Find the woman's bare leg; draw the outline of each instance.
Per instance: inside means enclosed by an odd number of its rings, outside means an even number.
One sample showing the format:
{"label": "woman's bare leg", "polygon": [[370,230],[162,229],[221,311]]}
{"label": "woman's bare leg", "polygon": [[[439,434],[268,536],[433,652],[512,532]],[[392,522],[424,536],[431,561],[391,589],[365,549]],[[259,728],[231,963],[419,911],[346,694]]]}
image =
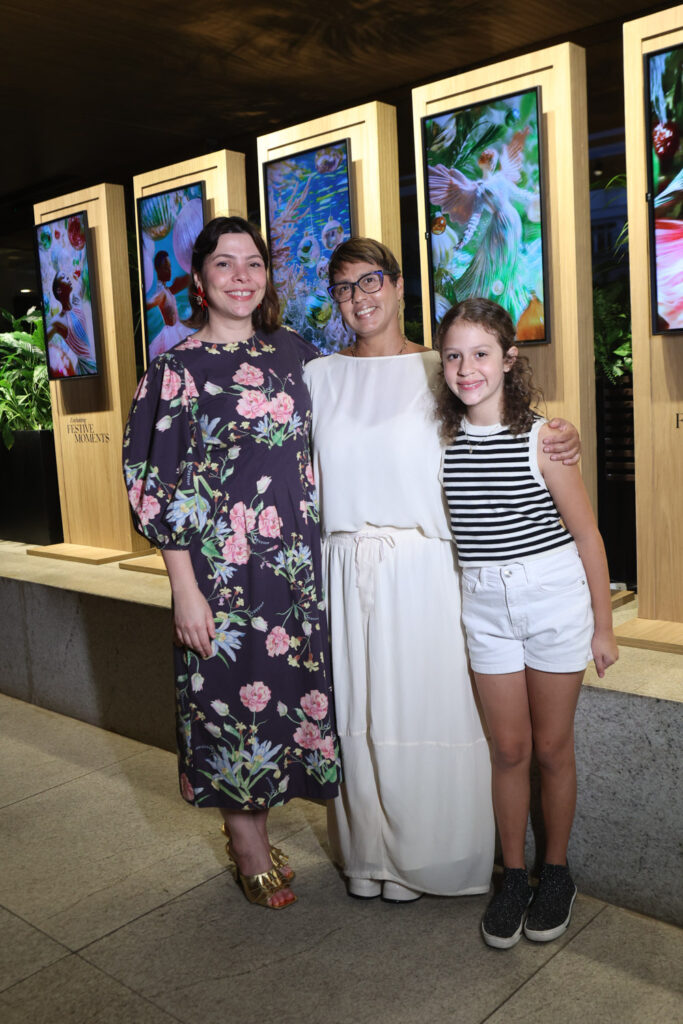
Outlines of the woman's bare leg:
{"label": "woman's bare leg", "polygon": [[[267,811],[232,811],[221,807],[220,810],[230,836],[231,846],[240,871],[244,875],[252,875],[264,873],[273,870],[267,832]],[[275,906],[293,902],[294,895],[288,886],[272,894],[268,902]]]}

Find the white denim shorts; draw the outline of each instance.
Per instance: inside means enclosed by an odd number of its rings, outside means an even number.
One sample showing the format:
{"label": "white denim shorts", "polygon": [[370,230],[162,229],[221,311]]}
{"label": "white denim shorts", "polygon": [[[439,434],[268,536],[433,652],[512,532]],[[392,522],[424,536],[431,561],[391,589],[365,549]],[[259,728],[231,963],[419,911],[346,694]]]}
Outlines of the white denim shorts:
{"label": "white denim shorts", "polygon": [[526,666],[545,672],[561,673],[582,671],[592,658],[591,647],[594,625],[590,594],[584,569],[574,542],[546,554],[537,556],[525,561],[493,566],[461,568],[463,597],[462,618],[466,630],[471,667],[474,671],[485,674],[497,674],[521,671]]}

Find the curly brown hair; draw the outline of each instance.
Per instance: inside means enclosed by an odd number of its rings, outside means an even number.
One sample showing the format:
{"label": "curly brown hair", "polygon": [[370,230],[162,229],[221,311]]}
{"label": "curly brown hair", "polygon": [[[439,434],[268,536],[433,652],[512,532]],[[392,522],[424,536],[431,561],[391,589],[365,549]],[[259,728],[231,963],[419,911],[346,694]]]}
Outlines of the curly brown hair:
{"label": "curly brown hair", "polygon": [[[495,337],[500,345],[504,355],[515,345],[515,327],[509,314],[497,303],[485,298],[471,297],[458,302],[448,310],[439,324],[435,338],[435,348],[440,351],[450,328],[459,320],[479,326]],[[531,366],[526,356],[517,355],[508,371],[504,374],[502,422],[515,435],[530,429],[534,416],[534,408],[544,399],[541,390],[533,381]],[[447,444],[454,442],[467,408],[450,389],[445,379],[442,364],[436,391],[436,411],[441,439]]]}
{"label": "curly brown hair", "polygon": [[[227,234],[246,234],[250,236],[263,259],[267,274],[266,290],[261,305],[252,312],[252,323],[254,331],[261,329],[270,334],[280,326],[280,310],[278,296],[269,274],[269,256],[266,244],[258,229],[246,220],[238,216],[214,218],[206,224],[198,236],[193,247],[191,267],[192,273],[200,277],[206,258],[214,252],[222,235]],[[188,326],[198,330],[208,321],[208,312],[203,306],[200,298],[191,285],[190,292],[192,312],[189,318],[183,322]]]}

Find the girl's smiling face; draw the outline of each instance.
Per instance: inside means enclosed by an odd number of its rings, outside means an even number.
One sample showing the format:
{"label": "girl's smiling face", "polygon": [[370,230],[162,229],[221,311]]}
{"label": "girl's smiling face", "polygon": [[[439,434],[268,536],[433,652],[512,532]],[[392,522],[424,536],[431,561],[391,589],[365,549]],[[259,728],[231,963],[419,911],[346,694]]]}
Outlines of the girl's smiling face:
{"label": "girl's smiling face", "polygon": [[448,330],[444,339],[441,352],[444,375],[447,385],[466,407],[466,418],[474,424],[485,426],[498,423],[501,418],[505,374],[513,364],[519,350],[513,345],[505,355],[497,336],[480,325],[464,320],[456,320]]}

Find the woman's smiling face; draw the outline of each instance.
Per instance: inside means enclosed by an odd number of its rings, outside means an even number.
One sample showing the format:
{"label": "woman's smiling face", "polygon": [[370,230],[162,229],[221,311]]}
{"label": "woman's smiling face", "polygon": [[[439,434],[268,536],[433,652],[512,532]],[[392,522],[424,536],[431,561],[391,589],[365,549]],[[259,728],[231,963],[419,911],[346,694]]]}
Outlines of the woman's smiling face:
{"label": "woman's smiling face", "polygon": [[221,235],[214,251],[207,256],[202,267],[200,280],[195,279],[195,285],[202,284],[210,311],[230,319],[243,320],[249,318],[263,299],[266,287],[267,273],[263,259],[250,235],[243,233],[227,233]]}
{"label": "woman's smiling face", "polygon": [[353,296],[338,305],[344,321],[355,333],[357,337],[369,338],[380,333],[398,321],[399,300],[403,297],[404,286],[402,275],[394,280],[376,264],[372,263],[342,263],[334,276],[334,284],[345,282],[357,282],[360,277],[379,271],[383,271],[384,279],[380,290],[370,294],[363,292],[358,286],[353,289]]}

